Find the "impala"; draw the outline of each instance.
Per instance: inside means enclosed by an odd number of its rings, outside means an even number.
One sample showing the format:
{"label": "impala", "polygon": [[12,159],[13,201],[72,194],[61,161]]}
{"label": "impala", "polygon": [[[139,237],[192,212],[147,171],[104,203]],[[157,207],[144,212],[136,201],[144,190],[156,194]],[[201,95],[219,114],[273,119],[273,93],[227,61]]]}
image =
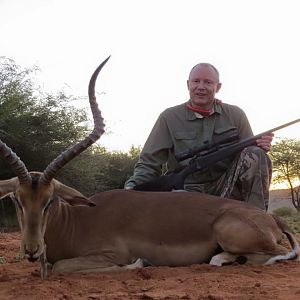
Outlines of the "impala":
{"label": "impala", "polygon": [[[247,262],[269,264],[282,260],[297,259],[299,254],[299,246],[294,236],[286,224],[280,219],[246,203],[195,192],[148,192],[128,190],[112,190],[97,194],[88,199],[78,191],[67,186],[55,179],[56,174],[66,164],[95,142],[104,133],[104,123],[95,98],[95,84],[98,74],[108,59],[105,59],[92,75],[89,85],[89,99],[94,121],[94,129],[85,139],[62,153],[41,172],[29,172],[19,157],[4,143],[0,140],[0,157],[5,160],[17,176],[0,182],[0,197],[10,196],[14,202],[21,231],[21,255],[31,261],[41,260],[41,274],[44,278],[47,273],[47,261],[52,265],[52,271],[65,272],[83,271],[88,272],[101,272],[142,267],[148,264],[155,266],[182,266],[205,262],[220,266],[235,262],[243,263]],[[279,244],[286,235],[291,245],[290,250]]]}

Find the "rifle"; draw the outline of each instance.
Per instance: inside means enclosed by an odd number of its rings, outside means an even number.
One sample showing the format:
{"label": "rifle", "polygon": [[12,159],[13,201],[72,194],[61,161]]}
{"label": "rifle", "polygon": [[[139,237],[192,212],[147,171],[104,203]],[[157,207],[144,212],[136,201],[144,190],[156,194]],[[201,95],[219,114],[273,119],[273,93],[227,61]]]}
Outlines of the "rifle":
{"label": "rifle", "polygon": [[233,139],[237,139],[236,133],[228,137],[228,136],[214,144],[201,146],[201,147],[191,149],[180,153],[176,155],[176,159],[180,161],[188,158],[193,157],[187,166],[184,167],[177,172],[175,172],[165,175],[163,175],[153,180],[135,186],[133,189],[143,191],[168,191],[184,189],[184,182],[187,176],[197,171],[200,171],[234,154],[237,154],[245,148],[256,144],[256,140],[271,133],[294,124],[300,121],[300,118],[284,124],[261,133],[252,137],[247,138],[235,143],[228,145],[221,144],[231,142]]}
{"label": "rifle", "polygon": [[188,158],[205,155],[211,152],[215,152],[224,147],[227,146],[233,142],[237,142],[239,139],[238,131],[235,127],[234,129],[232,129],[223,136],[213,143],[209,143],[208,141],[204,141],[204,145],[183,151],[175,155],[175,160],[180,161],[184,160]]}

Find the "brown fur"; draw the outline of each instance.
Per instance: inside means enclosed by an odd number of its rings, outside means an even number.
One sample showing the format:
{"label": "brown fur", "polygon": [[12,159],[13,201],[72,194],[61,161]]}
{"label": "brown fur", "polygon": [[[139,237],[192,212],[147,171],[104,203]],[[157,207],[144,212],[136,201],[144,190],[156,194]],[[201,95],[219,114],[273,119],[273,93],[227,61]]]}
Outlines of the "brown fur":
{"label": "brown fur", "polygon": [[[144,192],[125,190],[113,190],[97,194],[88,199],[77,191],[55,180],[49,185],[38,184],[34,190],[30,185],[19,184],[15,177],[9,181],[0,181],[0,196],[13,191],[26,214],[16,205],[22,230],[21,250],[28,259],[36,259],[45,252],[44,244],[47,244],[46,256],[55,271],[97,271],[117,270],[142,266],[143,260],[158,266],[181,266],[210,261],[214,264],[219,265],[231,263],[243,255],[251,263],[264,263],[277,256],[287,256],[296,258],[299,251],[298,244],[283,221],[255,207],[242,202],[199,193],[176,192]],[[292,236],[293,253],[279,244],[285,231]],[[214,256],[215,252],[220,246],[224,252]],[[40,175],[35,171],[34,176]],[[54,202],[48,202],[53,198]]]}

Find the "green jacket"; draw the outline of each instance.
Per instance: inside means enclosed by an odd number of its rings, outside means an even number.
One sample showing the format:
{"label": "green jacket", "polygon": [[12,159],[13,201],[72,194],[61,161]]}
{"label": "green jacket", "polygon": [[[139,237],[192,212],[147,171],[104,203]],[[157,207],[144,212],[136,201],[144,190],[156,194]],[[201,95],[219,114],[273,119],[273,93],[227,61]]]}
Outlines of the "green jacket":
{"label": "green jacket", "polygon": [[[216,140],[223,134],[234,128],[237,128],[240,139],[244,139],[253,135],[249,122],[243,110],[236,106],[223,103],[220,104],[214,103],[213,112],[210,116],[204,117],[186,108],[187,102],[167,109],[161,113],[154,126],[144,146],[139,159],[135,167],[133,176],[125,183],[125,187],[133,187],[138,184],[149,181],[163,174],[162,170],[171,172],[183,165],[187,164],[190,159],[178,163],[175,158],[174,155],[185,150],[203,145],[206,142],[212,142]],[[213,181],[219,178],[226,170],[232,162],[232,157],[218,163],[206,170],[192,174],[186,179],[186,183],[191,183],[196,184]]]}

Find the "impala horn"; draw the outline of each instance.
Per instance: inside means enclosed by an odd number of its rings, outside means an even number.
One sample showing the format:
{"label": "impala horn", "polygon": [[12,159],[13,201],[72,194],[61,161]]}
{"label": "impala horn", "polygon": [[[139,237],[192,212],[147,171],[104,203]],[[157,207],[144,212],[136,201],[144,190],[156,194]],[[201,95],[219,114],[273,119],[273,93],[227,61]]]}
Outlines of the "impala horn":
{"label": "impala horn", "polygon": [[0,140],[0,156],[11,168],[15,174],[18,178],[20,183],[23,184],[32,182],[31,181],[31,177],[25,165],[17,155],[13,152],[11,148],[6,145],[5,143]]}
{"label": "impala horn", "polygon": [[94,128],[92,132],[85,139],[74,145],[69,148],[63,152],[47,166],[42,175],[40,179],[40,182],[46,185],[50,183],[60,169],[78,155],[85,150],[99,139],[104,132],[104,124],[102,116],[97,104],[95,94],[95,84],[97,77],[99,73],[110,57],[110,56],[100,64],[93,74],[90,80],[88,90],[90,106],[92,113],[94,121]]}

